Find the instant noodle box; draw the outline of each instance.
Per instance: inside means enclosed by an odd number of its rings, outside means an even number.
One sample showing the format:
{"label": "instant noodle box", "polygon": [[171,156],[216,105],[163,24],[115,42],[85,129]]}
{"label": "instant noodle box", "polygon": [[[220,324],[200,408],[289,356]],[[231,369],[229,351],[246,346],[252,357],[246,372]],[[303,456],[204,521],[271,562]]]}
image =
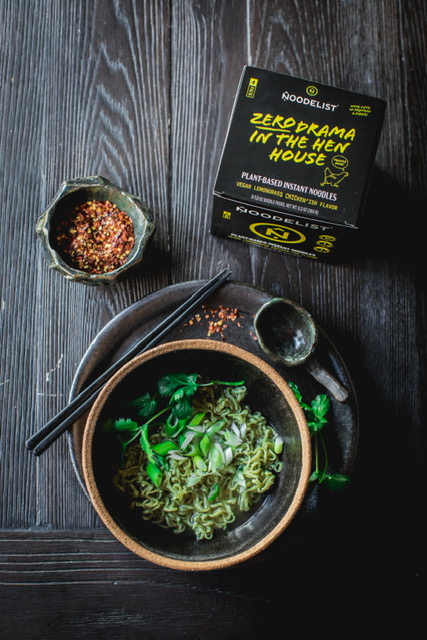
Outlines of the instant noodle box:
{"label": "instant noodle box", "polygon": [[215,183],[211,232],[216,236],[232,239],[291,255],[331,261],[344,253],[359,227],[387,103],[382,100],[315,82],[248,66],[243,70]]}

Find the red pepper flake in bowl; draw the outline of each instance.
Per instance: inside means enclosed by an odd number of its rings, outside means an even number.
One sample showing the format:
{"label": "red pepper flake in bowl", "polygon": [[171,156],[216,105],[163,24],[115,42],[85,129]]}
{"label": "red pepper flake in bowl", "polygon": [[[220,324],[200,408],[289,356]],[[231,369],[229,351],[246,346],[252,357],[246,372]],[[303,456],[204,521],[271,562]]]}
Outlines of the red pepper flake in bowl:
{"label": "red pepper flake in bowl", "polygon": [[126,263],[135,242],[135,234],[132,220],[129,215],[123,212],[114,204],[109,201],[100,201],[93,200],[84,203],[74,208],[58,225],[55,232],[55,238],[60,252],[65,260],[75,269],[92,274],[101,274],[113,271]]}

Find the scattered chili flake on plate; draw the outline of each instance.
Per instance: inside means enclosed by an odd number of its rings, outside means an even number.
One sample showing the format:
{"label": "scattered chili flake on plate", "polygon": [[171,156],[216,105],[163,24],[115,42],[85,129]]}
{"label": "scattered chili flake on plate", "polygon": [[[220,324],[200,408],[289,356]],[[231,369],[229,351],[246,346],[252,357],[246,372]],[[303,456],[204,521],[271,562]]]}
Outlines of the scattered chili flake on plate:
{"label": "scattered chili flake on plate", "polygon": [[226,338],[225,334],[230,322],[235,323],[240,329],[242,326],[238,319],[243,317],[237,308],[228,307],[221,305],[214,307],[210,307],[206,305],[202,305],[203,319],[200,314],[197,314],[187,322],[190,326],[196,322],[201,325],[204,320],[207,324],[207,337],[217,335],[224,341]]}
{"label": "scattered chili flake on plate", "polygon": [[114,204],[109,201],[100,201],[93,200],[84,203],[76,207],[58,223],[55,233],[57,245],[63,257],[74,268],[88,273],[99,274],[110,272],[122,266],[127,260],[135,242],[135,234],[132,220],[129,215],[123,212]]}

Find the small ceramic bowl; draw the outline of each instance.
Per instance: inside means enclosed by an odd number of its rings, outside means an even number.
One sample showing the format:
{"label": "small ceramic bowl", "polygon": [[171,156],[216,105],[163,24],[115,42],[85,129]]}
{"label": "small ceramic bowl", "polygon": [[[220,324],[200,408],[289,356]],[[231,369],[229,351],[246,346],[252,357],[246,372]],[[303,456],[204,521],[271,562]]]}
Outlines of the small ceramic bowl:
{"label": "small ceramic bowl", "polygon": [[[155,228],[152,215],[146,204],[137,197],[125,191],[101,176],[91,176],[63,182],[53,199],[38,220],[36,226],[36,232],[41,242],[49,267],[58,271],[67,279],[89,285],[97,285],[110,284],[123,276],[123,274],[143,260],[145,248]],[[135,237],[134,245],[126,261],[114,270],[103,273],[90,273],[77,269],[59,248],[55,236],[58,225],[74,208],[90,201],[110,201],[131,218]]]}
{"label": "small ceramic bowl", "polygon": [[[156,347],[137,357],[115,374],[102,390],[91,410],[85,427],[83,443],[83,471],[85,483],[94,508],[107,528],[125,546],[139,556],[159,565],[175,569],[195,571],[225,568],[247,560],[268,547],[290,524],[302,504],[308,484],[311,466],[311,453],[310,438],[304,414],[286,382],[272,367],[256,356],[232,344],[206,339],[174,341]],[[260,411],[283,439],[282,468],[271,487],[249,512],[244,512],[224,530],[219,528],[210,540],[197,540],[193,531],[178,534],[143,519],[136,509],[130,509],[128,498],[114,486],[113,478],[121,450],[115,434],[107,433],[104,428],[106,419],[123,414],[123,403],[146,392],[161,375],[179,372],[196,373],[209,379],[244,380],[247,387],[246,401],[252,412]]]}

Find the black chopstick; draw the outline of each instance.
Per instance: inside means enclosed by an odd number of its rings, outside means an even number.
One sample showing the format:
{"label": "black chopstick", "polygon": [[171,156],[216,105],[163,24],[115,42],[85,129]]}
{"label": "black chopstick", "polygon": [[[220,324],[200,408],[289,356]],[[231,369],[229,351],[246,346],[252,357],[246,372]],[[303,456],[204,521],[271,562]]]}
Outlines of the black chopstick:
{"label": "black chopstick", "polygon": [[155,346],[174,328],[179,324],[209,296],[220,287],[231,274],[230,269],[224,269],[205,284],[193,294],[154,329],[142,339],[123,356],[111,366],[94,381],[84,389],[60,412],[26,441],[26,447],[37,456],[44,452],[50,445],[90,408],[103,386],[122,366],[141,353]]}

